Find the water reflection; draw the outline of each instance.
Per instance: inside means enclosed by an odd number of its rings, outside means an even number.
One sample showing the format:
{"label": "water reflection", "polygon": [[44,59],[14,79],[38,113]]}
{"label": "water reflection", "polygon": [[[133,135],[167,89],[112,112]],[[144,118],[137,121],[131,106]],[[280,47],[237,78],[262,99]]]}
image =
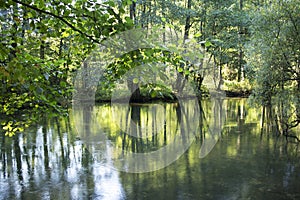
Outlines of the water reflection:
{"label": "water reflection", "polygon": [[[98,154],[93,148],[86,145],[80,141],[75,139],[71,132],[65,132],[69,127],[63,127],[64,121],[58,121],[57,119],[48,124],[44,124],[36,129],[32,129],[25,135],[21,134],[14,138],[2,138],[1,151],[1,164],[0,199],[86,199],[90,198],[95,199],[123,199],[124,192],[119,179],[119,175],[117,171],[113,170],[109,152],[101,152],[104,156],[105,160],[100,163],[95,161],[94,156]],[[70,124],[64,124],[69,126]]]}
{"label": "water reflection", "polygon": [[[123,155],[126,149],[126,153],[151,152],[166,146],[182,133],[182,129],[189,129],[185,120],[192,118],[195,114],[192,104],[182,108],[176,103],[123,106],[112,106],[104,104],[94,107],[87,107],[78,112],[73,112],[71,118],[65,119],[43,119],[39,125],[30,129],[24,134],[11,138],[0,136],[0,199],[250,199],[299,199],[300,157],[300,149],[296,143],[287,143],[283,137],[273,137],[271,132],[261,135],[261,125],[262,117],[266,117],[261,108],[250,108],[247,104],[245,99],[226,99],[221,101],[203,101],[199,106],[203,112],[199,112],[197,132],[186,132],[186,139],[194,138],[193,142],[184,155],[167,167],[153,172],[138,174],[117,172],[115,159]],[[206,157],[199,159],[203,145],[210,138],[219,140]],[[223,124],[220,134],[216,135],[211,134],[211,130],[216,129]],[[133,137],[139,134],[139,138]]]}
{"label": "water reflection", "polygon": [[[105,152],[107,147],[101,144],[107,139],[112,141],[111,149],[113,149],[112,159],[116,168],[122,171],[137,173],[152,171],[163,168],[171,163],[184,153],[193,141],[198,133],[199,125],[199,108],[197,100],[192,100],[183,101],[179,103],[167,104],[145,104],[141,105],[137,104],[115,104],[111,106],[103,107],[96,107],[89,111],[83,106],[81,107],[77,106],[78,109],[73,111],[73,120],[77,128],[79,136],[86,144],[92,144],[95,148],[101,152]],[[86,116],[85,112],[89,112],[89,117]],[[97,145],[94,141],[98,141]],[[100,117],[101,115],[106,117]]]}

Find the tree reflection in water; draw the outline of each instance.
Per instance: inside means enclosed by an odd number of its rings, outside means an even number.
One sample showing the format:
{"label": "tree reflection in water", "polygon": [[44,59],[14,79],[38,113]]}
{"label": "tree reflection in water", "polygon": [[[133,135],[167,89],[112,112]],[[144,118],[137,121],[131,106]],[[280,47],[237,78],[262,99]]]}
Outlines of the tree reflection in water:
{"label": "tree reflection in water", "polygon": [[[192,199],[245,198],[268,199],[288,198],[297,199],[300,195],[298,191],[300,170],[299,157],[299,147],[295,144],[286,142],[284,138],[272,137],[270,133],[261,136],[261,118],[268,115],[261,115],[263,110],[249,107],[243,99],[226,99],[222,101],[203,101],[200,105],[199,127],[196,133],[190,132],[185,135],[187,140],[192,137],[196,138],[186,153],[170,166],[154,172],[138,174],[119,172],[114,168],[115,164],[114,158],[121,156],[124,151],[131,152],[151,152],[167,145],[174,139],[176,135],[181,134],[181,129],[188,129],[188,124],[179,122],[185,120],[187,116],[194,116],[193,105],[186,105],[181,109],[176,103],[138,105],[114,107],[105,104],[93,107],[86,107],[81,110],[72,111],[70,118],[62,119],[42,119],[36,127],[32,127],[25,133],[11,138],[0,136],[0,154],[1,158],[0,167],[0,199],[173,199]],[[209,137],[221,137],[210,154],[203,159],[199,159],[199,151],[203,141]],[[209,128],[222,124],[223,114],[225,123],[220,135],[209,135]]]}
{"label": "tree reflection in water", "polygon": [[32,128],[25,134],[21,134],[13,138],[1,137],[1,164],[0,199],[86,199],[90,198],[95,199],[123,199],[124,193],[119,178],[118,172],[109,166],[111,164],[109,152],[102,152],[106,155],[106,160],[98,163],[94,158],[98,152],[93,150],[92,146],[87,145],[75,138],[75,134],[70,131],[70,124],[63,120],[54,119],[50,121],[44,120],[37,129]]}

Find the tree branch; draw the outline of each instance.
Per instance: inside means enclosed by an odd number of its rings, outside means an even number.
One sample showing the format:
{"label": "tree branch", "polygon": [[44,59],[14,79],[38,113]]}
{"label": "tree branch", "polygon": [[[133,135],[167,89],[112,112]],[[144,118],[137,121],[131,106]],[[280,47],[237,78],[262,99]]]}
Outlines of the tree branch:
{"label": "tree branch", "polygon": [[[286,12],[287,12],[292,23],[295,30],[297,36],[299,35],[299,33],[296,21],[295,20],[293,17],[291,12],[287,9],[286,8]],[[296,41],[297,39],[298,37],[296,37]]]}
{"label": "tree branch", "polygon": [[55,14],[38,8],[29,4],[16,0],[11,0],[14,2],[22,5],[38,12],[46,14],[58,19],[64,23],[68,26],[75,31],[79,33],[85,37],[96,43],[100,44],[100,41],[99,41],[92,36],[85,33],[81,30],[77,28],[61,16]]}

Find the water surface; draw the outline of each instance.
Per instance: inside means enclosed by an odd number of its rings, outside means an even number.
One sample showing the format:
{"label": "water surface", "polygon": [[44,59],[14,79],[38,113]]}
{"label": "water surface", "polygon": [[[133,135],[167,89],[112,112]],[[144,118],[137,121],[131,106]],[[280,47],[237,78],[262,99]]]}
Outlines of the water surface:
{"label": "water surface", "polygon": [[[125,106],[103,104],[77,111],[72,111],[70,117],[65,119],[42,119],[40,123],[14,138],[1,137],[0,188],[0,199],[154,199],[300,199],[300,150],[296,143],[291,142],[287,143],[283,137],[276,137],[274,133],[261,131],[261,108],[249,108],[246,99],[227,99],[217,102],[203,101],[199,107],[205,111],[200,115],[196,115],[198,111],[192,109],[195,102],[186,102],[183,106],[176,103],[159,103]],[[121,157],[125,153],[145,153],[157,150],[171,143],[187,127],[188,121],[198,116],[191,124],[197,123],[197,128],[193,131],[185,132],[188,139],[195,138],[186,152],[177,160],[168,166],[156,171],[144,173],[130,173],[119,171],[116,159]],[[217,142],[204,158],[199,158],[200,151],[203,141],[207,141],[212,138],[216,138]],[[221,132],[216,135],[211,135],[210,129],[222,124]],[[156,168],[156,163],[151,165]]]}

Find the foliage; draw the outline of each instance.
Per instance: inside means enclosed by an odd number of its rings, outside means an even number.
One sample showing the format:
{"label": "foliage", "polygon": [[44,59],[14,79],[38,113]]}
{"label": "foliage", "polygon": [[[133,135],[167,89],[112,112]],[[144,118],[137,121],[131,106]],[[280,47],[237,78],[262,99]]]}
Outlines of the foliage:
{"label": "foliage", "polygon": [[[122,56],[108,66],[102,76],[96,93],[96,99],[101,101],[110,99],[112,93],[115,89],[117,84],[122,84],[126,82],[123,88],[127,88],[133,92],[136,88],[135,86],[139,85],[140,89],[142,89],[144,93],[139,97],[141,101],[146,96],[151,98],[151,96],[156,98],[155,94],[169,98],[171,98],[171,93],[180,93],[180,89],[184,86],[184,80],[179,80],[178,76],[183,79],[195,76],[196,72],[195,68],[186,61],[184,59],[181,55],[161,49],[138,49]],[[159,91],[164,87],[167,91],[160,91],[167,95],[159,95]],[[157,83],[155,84],[149,84],[149,80],[152,83]],[[161,85],[158,88],[157,85]]]}
{"label": "foliage", "polygon": [[173,91],[168,87],[167,87],[163,84],[156,83],[154,84],[148,84],[144,87],[141,90],[141,95],[149,98],[166,99],[174,100],[175,97]]}
{"label": "foliage", "polygon": [[[26,1],[10,0],[5,2],[1,1],[0,8],[0,17],[1,21],[0,28],[1,32],[0,57],[0,79],[1,83],[0,108],[0,113],[1,123],[7,134],[11,135],[27,126],[38,118],[35,114],[50,113],[64,114],[71,98],[72,86],[72,78],[76,70],[95,45],[110,35],[130,27],[133,24],[120,17],[120,13],[124,13],[123,9],[111,1],[101,3],[90,1],[73,1],[69,0],[59,1],[32,1],[34,0]],[[16,120],[16,116],[23,116],[23,120]]]}
{"label": "foliage", "polygon": [[244,80],[239,82],[235,81],[226,81],[225,80],[223,89],[229,91],[235,92],[239,93],[238,92],[242,93],[251,91],[252,90],[252,86],[249,81],[250,80],[246,79]]}
{"label": "foliage", "polygon": [[[112,0],[101,2],[94,0],[86,0],[74,1],[70,0],[56,1],[28,0],[24,1],[9,0],[0,2],[0,80],[1,84],[0,105],[0,116],[2,128],[7,135],[12,135],[28,126],[44,114],[55,113],[59,115],[67,114],[67,110],[73,89],[73,80],[77,70],[96,46],[118,32],[137,27],[141,27],[147,30],[159,25],[166,29],[172,29],[176,35],[183,33],[182,38],[186,46],[193,37],[199,46],[195,55],[199,60],[197,66],[188,62],[180,55],[159,49],[140,49],[128,53],[113,61],[106,69],[99,83],[96,95],[96,100],[110,99],[120,79],[130,70],[142,65],[149,65],[143,73],[144,79],[154,79],[156,84],[145,83],[140,77],[128,76],[126,82],[128,89],[134,91],[138,84],[142,87],[134,93],[141,96],[171,98],[183,88],[186,80],[193,81],[200,97],[208,90],[204,80],[212,78],[216,87],[232,91],[253,91],[253,99],[261,105],[266,106],[275,105],[273,110],[281,124],[291,127],[300,122],[299,94],[300,86],[299,55],[300,49],[299,30],[300,24],[299,11],[300,0],[290,1],[277,0],[270,2],[263,1],[233,0],[226,1],[214,0],[210,1],[204,0],[170,1],[163,0],[153,1],[116,1]],[[151,67],[151,63],[162,64],[163,68]],[[174,69],[176,73],[171,73],[166,69]],[[162,38],[166,38],[166,33],[162,33]]]}
{"label": "foliage", "polygon": [[248,49],[249,65],[250,71],[254,72],[255,87],[254,94],[256,102],[268,107],[273,107],[272,111],[280,133],[286,133],[289,129],[298,125],[300,121],[299,97],[300,89],[300,65],[299,61],[300,43],[299,26],[300,28],[299,5],[300,1],[274,1],[271,6],[262,8],[259,13],[255,12],[253,17],[252,32],[252,36],[247,48]]}

